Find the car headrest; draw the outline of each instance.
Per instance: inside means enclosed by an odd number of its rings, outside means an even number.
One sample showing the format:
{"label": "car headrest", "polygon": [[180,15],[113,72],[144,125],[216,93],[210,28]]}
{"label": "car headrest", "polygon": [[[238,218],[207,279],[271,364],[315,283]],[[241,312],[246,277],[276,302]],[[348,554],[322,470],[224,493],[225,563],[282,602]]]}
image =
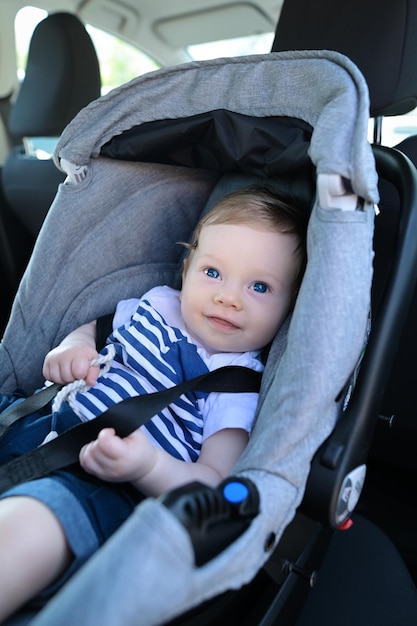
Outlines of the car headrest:
{"label": "car headrest", "polygon": [[338,2],[331,0],[285,0],[278,24],[272,51],[314,49],[336,50],[349,57],[361,70],[368,84],[370,94],[371,116],[400,115],[408,112],[417,106],[417,3],[412,0],[353,0]]}
{"label": "car headrest", "polygon": [[9,131],[13,137],[58,136],[80,109],[99,96],[101,84],[98,59],[91,39],[82,22],[74,15],[67,13],[57,13],[49,15],[37,25],[33,33],[29,49],[26,73],[15,102],[11,110],[9,120]]}

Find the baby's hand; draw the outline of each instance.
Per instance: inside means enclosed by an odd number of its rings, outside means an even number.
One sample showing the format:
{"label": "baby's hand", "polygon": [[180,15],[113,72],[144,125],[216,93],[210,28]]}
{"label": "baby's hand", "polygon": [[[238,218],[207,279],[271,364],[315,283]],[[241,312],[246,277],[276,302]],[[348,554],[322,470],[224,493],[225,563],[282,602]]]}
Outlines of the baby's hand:
{"label": "baby's hand", "polygon": [[125,438],[120,438],[111,427],[101,430],[96,440],[86,445],[81,449],[79,458],[82,468],[87,472],[103,480],[111,482],[137,482],[153,468],[156,458],[156,450],[149,441],[144,433],[138,429]]}
{"label": "baby's hand", "polygon": [[89,345],[82,342],[83,343],[61,344],[48,353],[45,359],[43,369],[43,375],[46,380],[61,384],[67,384],[76,380],[85,379],[88,385],[94,386],[98,378],[100,369],[99,366],[91,366],[91,361],[97,358],[98,354],[96,349]]}

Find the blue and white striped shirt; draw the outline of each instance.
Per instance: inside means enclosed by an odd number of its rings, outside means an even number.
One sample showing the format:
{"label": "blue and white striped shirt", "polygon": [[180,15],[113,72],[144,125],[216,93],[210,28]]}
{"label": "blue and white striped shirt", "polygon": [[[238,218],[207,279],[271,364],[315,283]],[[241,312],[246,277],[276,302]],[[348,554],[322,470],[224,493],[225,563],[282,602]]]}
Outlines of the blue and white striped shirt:
{"label": "blue and white striped shirt", "polygon": [[[117,326],[107,341],[115,345],[116,355],[108,372],[100,377],[94,387],[76,395],[77,406],[85,419],[92,419],[123,399],[168,388],[194,377],[227,364],[243,365],[261,371],[263,367],[256,352],[242,354],[230,353],[209,354],[191,338],[184,325],[180,310],[179,292],[168,287],[157,287],[148,292],[141,300],[125,301],[119,305],[114,322]],[[176,458],[194,462],[198,457],[204,439],[221,429],[230,427],[243,428],[250,431],[257,403],[257,394],[250,393],[231,394],[205,393],[192,391],[182,396],[141,427],[152,443],[164,449]]]}

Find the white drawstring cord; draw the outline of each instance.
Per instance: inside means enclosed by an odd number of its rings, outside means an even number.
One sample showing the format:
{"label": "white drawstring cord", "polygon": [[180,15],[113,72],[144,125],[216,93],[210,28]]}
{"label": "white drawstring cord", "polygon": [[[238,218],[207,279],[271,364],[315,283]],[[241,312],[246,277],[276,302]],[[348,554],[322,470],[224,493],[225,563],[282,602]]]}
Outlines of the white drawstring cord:
{"label": "white drawstring cord", "polygon": [[[83,378],[72,382],[63,387],[58,393],[53,401],[52,408],[53,413],[57,412],[60,408],[63,402],[67,401],[71,408],[82,421],[85,421],[78,409],[75,402],[75,397],[78,392],[87,390],[92,387],[87,384]],[[107,347],[107,354],[102,355],[90,362],[93,367],[97,365],[101,367],[100,375],[107,373],[110,368],[112,362],[115,355],[115,348],[113,344],[109,344]]]}

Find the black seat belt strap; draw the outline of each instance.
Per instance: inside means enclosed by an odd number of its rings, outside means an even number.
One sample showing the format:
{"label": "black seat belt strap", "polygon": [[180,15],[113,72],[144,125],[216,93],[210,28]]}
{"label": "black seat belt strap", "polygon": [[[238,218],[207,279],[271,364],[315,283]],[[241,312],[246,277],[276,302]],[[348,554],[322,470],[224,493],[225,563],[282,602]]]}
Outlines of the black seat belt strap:
{"label": "black seat belt strap", "polygon": [[83,445],[95,439],[102,428],[111,427],[123,438],[142,425],[186,392],[191,391],[236,393],[241,392],[259,392],[261,374],[251,369],[239,366],[226,366],[191,379],[173,387],[154,393],[128,398],[110,408],[94,419],[78,424],[49,442],[11,461],[0,467],[0,493],[15,485],[43,476],[51,472],[78,462],[79,452]]}
{"label": "black seat belt strap", "polygon": [[[64,386],[57,383],[53,383],[38,391],[32,395],[15,404],[5,411],[0,416],[0,440],[3,435],[9,426],[22,417],[26,416],[39,410],[46,406],[60,390]],[[105,347],[107,338],[112,331],[112,323],[114,314],[112,313],[98,317],[96,331],[97,335],[96,342],[98,352]]]}
{"label": "black seat belt strap", "polygon": [[9,426],[24,416],[34,413],[48,404],[55,396],[62,387],[63,386],[56,383],[53,383],[21,401],[14,404],[0,415],[0,439]]}

